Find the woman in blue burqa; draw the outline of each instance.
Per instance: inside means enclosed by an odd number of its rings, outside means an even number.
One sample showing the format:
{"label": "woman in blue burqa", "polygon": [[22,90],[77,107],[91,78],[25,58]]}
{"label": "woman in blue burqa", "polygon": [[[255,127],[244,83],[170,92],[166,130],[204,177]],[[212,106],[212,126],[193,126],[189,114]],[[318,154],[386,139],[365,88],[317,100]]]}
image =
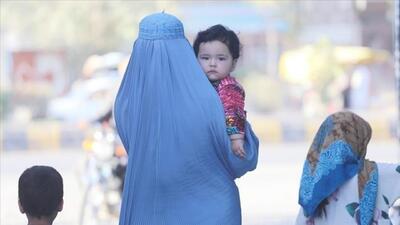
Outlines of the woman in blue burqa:
{"label": "woman in blue burqa", "polygon": [[246,155],[243,159],[236,156],[231,150],[230,141],[226,129],[223,107],[215,90],[198,64],[192,48],[184,35],[182,23],[175,17],[165,13],[158,13],[146,17],[140,22],[138,39],[135,41],[132,54],[117,96],[115,106],[115,118],[118,131],[129,157],[125,181],[120,219],[120,225],[241,225],[241,213],[239,193],[234,180],[256,167],[258,154],[258,140],[252,131],[250,125],[246,123],[246,132],[245,145]]}

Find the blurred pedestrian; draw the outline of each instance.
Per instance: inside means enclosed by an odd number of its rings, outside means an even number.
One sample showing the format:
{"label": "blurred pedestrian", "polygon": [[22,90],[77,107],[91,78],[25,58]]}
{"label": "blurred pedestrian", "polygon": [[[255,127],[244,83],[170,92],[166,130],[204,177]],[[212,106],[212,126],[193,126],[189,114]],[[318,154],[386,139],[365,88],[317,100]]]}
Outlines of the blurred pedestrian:
{"label": "blurred pedestrian", "polygon": [[240,53],[240,49],[241,47],[239,39],[234,32],[221,25],[215,25],[207,29],[198,33],[193,45],[196,56],[204,72],[216,90],[220,98],[224,108],[227,131],[230,138],[233,152],[237,155],[243,158],[245,157],[244,144],[244,135],[246,116],[244,108],[245,93],[242,87],[231,74],[235,69]]}
{"label": "blurred pedestrian", "polygon": [[54,168],[47,166],[34,166],[25,170],[20,177],[18,185],[19,208],[21,213],[25,213],[28,220],[28,225],[51,225],[59,212],[63,209],[63,181],[62,177]]}
{"label": "blurred pedestrian", "polygon": [[341,92],[343,101],[343,108],[346,109],[350,109],[351,107],[350,94],[351,96],[351,73],[347,79],[347,75],[343,75],[346,76],[346,82],[345,86]]}
{"label": "blurred pedestrian", "polygon": [[244,148],[246,152],[243,160],[231,151],[230,139],[226,132],[225,120],[223,108],[218,96],[202,70],[189,43],[185,37],[182,23],[174,16],[164,13],[157,13],[146,17],[140,22],[139,37],[135,42],[130,60],[116,99],[115,108],[115,119],[118,131],[128,154],[128,161],[120,219],[120,225],[219,225],[224,224],[241,225],[241,213],[239,193],[234,179],[255,168],[257,163],[258,149],[258,140],[248,123],[245,124],[245,137]]}
{"label": "blurred pedestrian", "polygon": [[389,202],[393,201],[400,193],[400,174],[396,170],[397,165],[373,162],[365,159],[367,151],[367,145],[371,137],[372,131],[370,125],[364,119],[349,111],[333,113],[325,120],[319,129],[310,148],[304,165],[299,192],[299,203],[302,207],[296,221],[296,225],[325,225],[340,224],[375,225],[390,224],[388,217]]}
{"label": "blurred pedestrian", "polygon": [[349,104],[351,109],[359,110],[362,109],[366,110],[369,106],[369,101],[371,93],[371,81],[372,75],[370,69],[365,65],[360,64],[356,66],[355,67],[352,74],[351,75],[351,88],[349,92]]}

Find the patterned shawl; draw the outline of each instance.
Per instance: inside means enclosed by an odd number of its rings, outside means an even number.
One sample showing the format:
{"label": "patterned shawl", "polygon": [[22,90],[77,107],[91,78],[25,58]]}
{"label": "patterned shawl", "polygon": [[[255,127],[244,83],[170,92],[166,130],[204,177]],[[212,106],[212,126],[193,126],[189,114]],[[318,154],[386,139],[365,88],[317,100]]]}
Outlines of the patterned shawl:
{"label": "patterned shawl", "polygon": [[303,208],[306,217],[315,217],[318,206],[339,188],[347,181],[354,176],[358,174],[358,188],[360,203],[360,225],[367,225],[371,224],[376,202],[378,179],[377,167],[375,163],[364,159],[367,149],[367,145],[371,137],[371,127],[366,121],[352,112],[344,111],[332,114],[323,122],[317,133],[309,150],[304,164],[299,193],[299,203]]}

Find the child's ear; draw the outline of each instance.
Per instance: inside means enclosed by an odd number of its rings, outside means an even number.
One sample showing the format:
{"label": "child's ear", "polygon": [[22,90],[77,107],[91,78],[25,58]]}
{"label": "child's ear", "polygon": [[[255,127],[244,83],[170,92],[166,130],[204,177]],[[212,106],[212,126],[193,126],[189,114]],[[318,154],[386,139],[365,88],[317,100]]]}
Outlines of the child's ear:
{"label": "child's ear", "polygon": [[18,199],[18,203],[19,209],[22,214],[26,212],[25,211],[22,206],[20,201]]}
{"label": "child's ear", "polygon": [[63,198],[59,204],[58,209],[59,212],[63,210],[64,199],[63,201]]}
{"label": "child's ear", "polygon": [[230,72],[233,72],[235,68],[237,63],[237,59],[234,59],[232,62],[232,66]]}

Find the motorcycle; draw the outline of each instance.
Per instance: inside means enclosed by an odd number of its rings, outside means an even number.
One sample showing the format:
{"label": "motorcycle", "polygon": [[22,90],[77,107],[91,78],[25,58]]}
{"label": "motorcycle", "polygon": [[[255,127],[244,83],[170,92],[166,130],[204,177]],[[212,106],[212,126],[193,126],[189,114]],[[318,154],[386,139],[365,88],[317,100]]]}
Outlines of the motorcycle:
{"label": "motorcycle", "polygon": [[85,186],[84,196],[82,201],[82,205],[80,219],[80,225],[88,225],[111,224],[116,223],[119,216],[127,160],[127,156],[124,148],[115,129],[107,122],[103,122],[95,125],[83,142],[82,146],[86,153],[84,168],[84,174],[83,178]]}

